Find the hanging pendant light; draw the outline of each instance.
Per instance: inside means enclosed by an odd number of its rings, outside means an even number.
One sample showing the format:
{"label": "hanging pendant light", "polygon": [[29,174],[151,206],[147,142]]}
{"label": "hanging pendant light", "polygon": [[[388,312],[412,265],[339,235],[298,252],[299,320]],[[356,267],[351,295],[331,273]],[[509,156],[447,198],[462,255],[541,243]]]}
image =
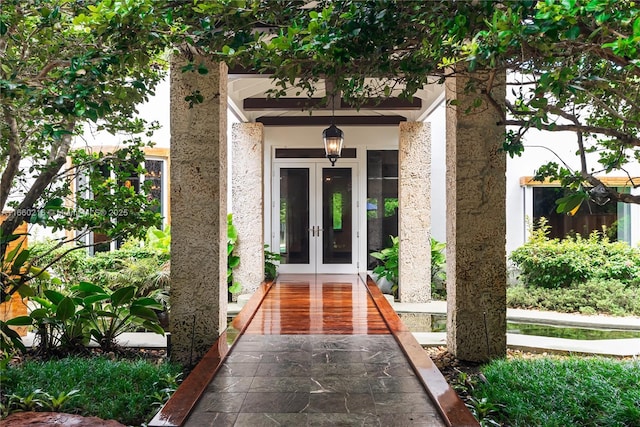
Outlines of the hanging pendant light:
{"label": "hanging pendant light", "polygon": [[323,138],[326,157],[330,160],[332,166],[334,166],[337,159],[341,157],[341,151],[343,146],[344,136],[343,131],[336,126],[334,122],[335,116],[334,117],[335,93],[332,97],[332,116],[331,125],[323,131]]}

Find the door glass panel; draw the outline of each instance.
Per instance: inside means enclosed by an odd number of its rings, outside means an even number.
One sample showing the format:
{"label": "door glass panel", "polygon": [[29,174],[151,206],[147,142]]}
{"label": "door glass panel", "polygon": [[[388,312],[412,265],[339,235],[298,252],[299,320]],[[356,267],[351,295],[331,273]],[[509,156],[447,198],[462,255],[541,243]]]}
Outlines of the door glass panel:
{"label": "door glass panel", "polygon": [[286,264],[306,264],[310,263],[309,242],[309,168],[280,168],[280,253],[282,258],[281,263]]}
{"label": "door glass panel", "polygon": [[323,264],[352,264],[352,259],[352,184],[352,168],[322,168],[322,196]]}

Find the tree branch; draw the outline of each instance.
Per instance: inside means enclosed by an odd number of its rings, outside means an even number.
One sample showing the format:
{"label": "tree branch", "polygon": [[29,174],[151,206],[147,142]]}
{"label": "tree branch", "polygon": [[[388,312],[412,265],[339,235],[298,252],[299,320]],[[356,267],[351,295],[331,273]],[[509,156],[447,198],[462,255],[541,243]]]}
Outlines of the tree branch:
{"label": "tree branch", "polygon": [[640,147],[640,138],[635,137],[620,131],[614,129],[595,126],[570,124],[563,125],[555,124],[537,124],[533,126],[531,124],[528,120],[511,120],[505,120],[499,123],[500,125],[513,126],[525,126],[534,127],[541,130],[554,131],[566,131],[587,133],[604,135],[616,138],[623,144],[633,147]]}
{"label": "tree branch", "polygon": [[[32,209],[35,203],[38,201],[66,161],[66,157],[72,141],[72,133],[63,135],[63,143],[57,153],[58,156],[50,163],[47,168],[43,169],[30,188],[16,209],[2,224],[0,228],[2,234],[6,236],[14,232],[17,227],[25,220],[21,213]],[[67,126],[70,133],[75,126],[75,121],[71,121]],[[1,245],[0,250],[4,251],[6,245]]]}
{"label": "tree branch", "polygon": [[8,106],[4,105],[3,110],[5,120],[9,128],[8,136],[9,152],[7,164],[0,179],[0,212],[3,210],[9,195],[13,181],[18,172],[21,158],[18,127],[16,118],[12,113]]}

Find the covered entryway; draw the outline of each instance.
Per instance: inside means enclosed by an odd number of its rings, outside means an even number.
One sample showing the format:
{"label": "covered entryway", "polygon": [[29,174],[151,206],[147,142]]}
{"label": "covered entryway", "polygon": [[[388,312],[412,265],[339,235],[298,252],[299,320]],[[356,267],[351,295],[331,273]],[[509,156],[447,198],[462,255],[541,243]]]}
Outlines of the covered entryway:
{"label": "covered entryway", "polygon": [[[398,159],[398,233],[400,237],[399,272],[399,300],[419,302],[429,300],[430,255],[429,246],[431,213],[430,186],[431,134],[428,123],[421,122],[429,115],[428,103],[402,100],[379,100],[364,113],[336,109],[336,114],[320,106],[312,116],[305,107],[316,99],[261,98],[271,85],[268,77],[257,77],[243,85],[244,78],[227,80],[227,67],[198,56],[209,71],[205,76],[180,72],[189,60],[178,56],[172,61],[171,124],[171,194],[172,218],[172,335],[176,360],[189,360],[203,355],[225,327],[227,254],[226,236],[227,152],[226,114],[228,101],[242,123],[233,126],[232,145],[233,214],[239,238],[237,248],[242,264],[234,276],[250,293],[259,280],[240,280],[241,268],[257,277],[264,273],[262,246],[274,239],[270,216],[272,211],[273,152],[278,148],[318,148],[323,129],[332,123],[345,130],[346,141],[358,150],[358,184],[366,185],[370,177],[364,162],[370,151],[390,149],[390,141],[397,141]],[[505,154],[499,151],[505,129],[495,124],[500,120],[494,110],[487,108],[471,115],[465,113],[477,100],[476,93],[464,93],[465,79],[457,75],[444,84],[447,100],[457,101],[446,108],[446,211],[448,312],[448,346],[456,356],[466,360],[485,360],[504,354],[506,346],[505,185]],[[430,85],[418,92],[422,101],[439,99],[443,86]],[[367,236],[359,238],[357,257],[362,261],[368,252],[362,245]],[[204,101],[194,106],[183,101],[200,92]],[[307,232],[317,234],[322,224],[309,222]],[[504,97],[504,85],[492,85],[498,97]],[[368,207],[368,196],[358,195],[360,207]],[[369,231],[358,221],[360,237]],[[408,108],[402,116],[388,112]],[[367,210],[361,208],[360,218],[368,218]],[[364,272],[367,262],[361,262],[359,269]],[[384,212],[379,202],[375,212]],[[336,168],[347,161],[341,157]]]}

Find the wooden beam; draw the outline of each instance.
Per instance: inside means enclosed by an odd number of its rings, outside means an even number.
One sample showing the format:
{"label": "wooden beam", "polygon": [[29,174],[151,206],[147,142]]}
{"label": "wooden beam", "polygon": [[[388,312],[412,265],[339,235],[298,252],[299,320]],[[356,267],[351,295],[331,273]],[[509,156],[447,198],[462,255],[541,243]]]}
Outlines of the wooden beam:
{"label": "wooden beam", "polygon": [[[324,98],[247,98],[243,100],[243,109],[247,111],[264,110],[296,110],[300,111],[311,110],[330,110],[331,107]],[[369,98],[358,108],[363,109],[386,110],[420,110],[422,107],[422,101],[419,97],[412,100],[408,100],[399,98]],[[342,98],[339,103],[336,100],[336,110],[356,110],[355,106]]]}
{"label": "wooden beam", "polygon": [[[329,126],[332,121],[331,116],[263,116],[256,119],[256,122],[259,122],[266,126]],[[351,125],[356,126],[396,126],[401,122],[407,121],[406,117],[396,115],[374,116],[357,116],[335,116],[333,121],[336,125],[341,126]]]}

